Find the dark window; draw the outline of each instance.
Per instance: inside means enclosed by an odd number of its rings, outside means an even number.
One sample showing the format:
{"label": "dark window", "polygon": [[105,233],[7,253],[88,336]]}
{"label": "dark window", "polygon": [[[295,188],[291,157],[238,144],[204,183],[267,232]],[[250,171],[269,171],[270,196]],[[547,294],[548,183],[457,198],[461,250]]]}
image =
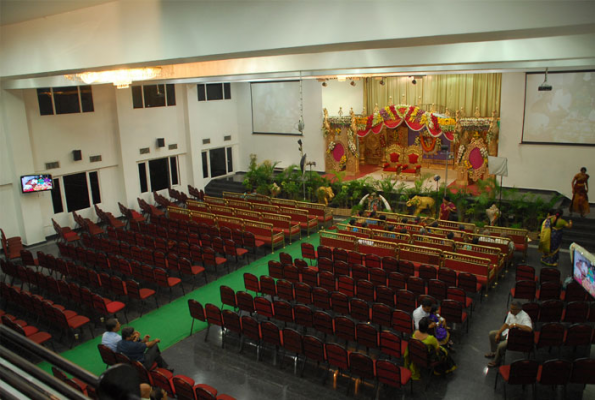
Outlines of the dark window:
{"label": "dark window", "polygon": [[168,159],[163,157],[162,159],[150,160],[149,163],[149,171],[151,187],[151,191],[157,191],[171,187],[169,186]]}
{"label": "dark window", "polygon": [[138,163],[139,177],[141,193],[149,192],[148,191],[147,179],[146,168],[146,163]]}
{"label": "dark window", "polygon": [[226,148],[227,156],[227,171],[228,173],[233,172],[233,166],[232,153],[232,149],[233,148],[230,147]]}
{"label": "dark window", "polygon": [[167,84],[166,87],[167,104],[168,106],[172,106],[176,105],[175,85],[173,84]]}
{"label": "dark window", "polygon": [[82,112],[92,112],[94,111],[94,107],[92,93],[92,88],[89,84],[89,86],[80,86],[80,92],[81,100]]}
{"label": "dark window", "polygon": [[56,214],[60,213],[64,211],[61,193],[60,179],[56,177],[53,181],[54,186],[51,192],[53,206],[54,214]]}
{"label": "dark window", "polygon": [[78,88],[76,87],[57,87],[53,89],[55,106],[56,110],[56,114],[80,113],[79,97]]}
{"label": "dark window", "polygon": [[89,195],[88,190],[86,173],[80,173],[63,177],[65,195],[68,211],[69,212],[85,209],[90,207]]}
{"label": "dark window", "polygon": [[223,95],[223,85],[221,84],[207,84],[207,97],[208,101],[217,100],[221,100],[224,98]]}
{"label": "dark window", "polygon": [[40,111],[40,115],[54,115],[52,95],[50,88],[38,88],[37,91],[39,105]]}
{"label": "dark window", "polygon": [[161,107],[165,106],[165,85],[144,85],[143,88],[144,96],[145,108],[157,107]]}
{"label": "dark window", "polygon": [[216,149],[212,149],[209,151],[210,155],[210,161],[211,177],[215,177],[227,174],[226,172],[225,148],[220,148]]}
{"label": "dark window", "polygon": [[133,104],[133,108],[143,108],[142,90],[142,86],[133,86],[132,88]]}
{"label": "dark window", "polygon": [[198,84],[197,87],[198,97],[198,101],[204,101],[206,100],[205,85],[203,84]]}
{"label": "dark window", "polygon": [[202,162],[203,174],[203,178],[207,178],[209,177],[208,160],[207,152],[203,150],[202,155]]}
{"label": "dark window", "polygon": [[91,195],[93,204],[97,204],[101,203],[101,199],[100,190],[98,179],[98,173],[95,171],[89,173],[89,177],[91,190]]}
{"label": "dark window", "polygon": [[178,175],[177,162],[177,157],[170,157],[170,164],[171,184],[174,185],[178,185],[179,183]]}
{"label": "dark window", "polygon": [[231,92],[230,83],[224,83],[224,97],[226,100],[231,99]]}

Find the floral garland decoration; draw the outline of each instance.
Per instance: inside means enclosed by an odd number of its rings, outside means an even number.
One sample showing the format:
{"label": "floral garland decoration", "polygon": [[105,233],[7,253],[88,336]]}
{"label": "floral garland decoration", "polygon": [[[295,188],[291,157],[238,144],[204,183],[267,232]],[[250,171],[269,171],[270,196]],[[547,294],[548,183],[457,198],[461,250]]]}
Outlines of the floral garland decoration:
{"label": "floral garland decoration", "polygon": [[357,155],[357,147],[354,140],[354,133],[350,127],[348,130],[348,147],[350,151],[353,155]]}
{"label": "floral garland decoration", "polygon": [[339,163],[339,167],[341,170],[345,168],[346,167],[347,159],[345,155],[343,155],[340,160]]}
{"label": "floral garland decoration", "polygon": [[481,149],[480,147],[480,152],[484,161],[484,163],[487,163],[488,159],[488,150],[486,148],[482,147]]}
{"label": "floral garland decoration", "polygon": [[457,155],[457,164],[460,164],[461,161],[465,151],[465,146],[461,144],[459,147]]}
{"label": "floral garland decoration", "polygon": [[327,154],[330,154],[334,149],[336,145],[337,144],[333,141],[332,140],[329,144],[328,148],[327,149]]}

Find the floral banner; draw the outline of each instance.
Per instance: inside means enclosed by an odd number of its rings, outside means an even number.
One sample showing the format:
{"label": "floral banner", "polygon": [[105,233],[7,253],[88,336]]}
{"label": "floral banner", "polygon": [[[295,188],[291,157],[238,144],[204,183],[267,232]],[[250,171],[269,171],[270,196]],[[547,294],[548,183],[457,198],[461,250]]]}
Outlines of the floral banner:
{"label": "floral banner", "polygon": [[425,128],[431,136],[438,137],[443,134],[449,141],[454,140],[455,120],[451,118],[441,118],[434,114],[415,106],[403,105],[391,105],[379,110],[379,112],[367,117],[357,119],[358,128],[357,135],[361,137],[365,137],[371,132],[377,135],[385,125],[388,128],[393,129],[405,122],[408,127],[415,131],[419,131]]}

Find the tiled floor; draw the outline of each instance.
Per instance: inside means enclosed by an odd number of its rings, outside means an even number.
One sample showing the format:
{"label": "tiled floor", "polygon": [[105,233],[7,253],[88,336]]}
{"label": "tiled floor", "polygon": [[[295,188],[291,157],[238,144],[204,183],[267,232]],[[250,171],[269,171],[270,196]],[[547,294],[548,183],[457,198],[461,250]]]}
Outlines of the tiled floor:
{"label": "tiled floor", "polygon": [[[302,378],[294,374],[292,358],[284,358],[283,370],[273,364],[273,351],[267,346],[261,353],[261,361],[256,362],[256,351],[254,346],[246,344],[242,353],[238,353],[239,345],[238,339],[229,334],[225,349],[221,349],[221,338],[219,330],[213,327],[206,343],[204,331],[186,339],[164,352],[164,356],[176,368],[176,374],[184,374],[200,382],[207,383],[218,389],[220,393],[226,393],[240,399],[248,400],[333,399],[344,398],[350,385],[350,397],[354,395],[354,380],[331,373],[323,385],[326,368],[309,361]],[[423,382],[415,382],[412,396],[408,388],[403,391],[381,387],[380,398],[443,399],[479,399],[486,400],[503,398],[503,387],[501,383],[494,392],[496,370],[486,368],[487,360],[482,356],[489,350],[487,332],[500,326],[506,313],[506,303],[509,290],[513,285],[514,271],[509,271],[506,275],[475,310],[468,333],[455,334],[456,350],[454,356],[459,369],[448,377],[433,377],[426,390]],[[584,391],[579,385],[568,385],[566,399],[595,399],[595,388],[591,387]],[[507,387],[507,399],[524,399],[532,394],[531,388]],[[355,398],[374,398],[374,387],[370,381],[364,384],[358,383]],[[568,252],[561,254],[561,267],[563,279],[569,275],[570,267]],[[539,386],[536,391],[539,398],[554,398],[554,394],[549,387]],[[533,247],[529,253],[528,264],[539,268],[539,254]],[[537,353],[537,361],[556,358],[556,350],[549,354],[545,348]],[[589,349],[580,347],[573,357],[588,356]],[[506,359],[510,361],[523,357],[521,353],[509,352]],[[572,359],[572,349],[563,349],[561,358]],[[557,389],[556,398],[563,398],[563,390]]]}

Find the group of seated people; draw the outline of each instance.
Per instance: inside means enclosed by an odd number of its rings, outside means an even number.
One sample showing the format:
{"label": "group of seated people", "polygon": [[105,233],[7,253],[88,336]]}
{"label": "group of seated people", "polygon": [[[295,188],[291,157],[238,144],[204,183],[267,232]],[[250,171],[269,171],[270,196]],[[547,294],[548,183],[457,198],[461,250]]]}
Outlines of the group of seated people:
{"label": "group of seated people", "polygon": [[169,367],[168,363],[162,358],[160,350],[158,346],[160,339],[156,339],[150,340],[150,336],[146,335],[141,339],[141,334],[132,327],[126,327],[121,330],[121,336],[119,333],[121,326],[120,322],[115,318],[111,318],[106,321],[106,331],[102,337],[102,344],[106,346],[115,352],[124,354],[131,360],[138,361],[144,365],[147,370],[150,370],[154,363],[157,363],[157,367],[166,369],[173,373],[173,369]]}

